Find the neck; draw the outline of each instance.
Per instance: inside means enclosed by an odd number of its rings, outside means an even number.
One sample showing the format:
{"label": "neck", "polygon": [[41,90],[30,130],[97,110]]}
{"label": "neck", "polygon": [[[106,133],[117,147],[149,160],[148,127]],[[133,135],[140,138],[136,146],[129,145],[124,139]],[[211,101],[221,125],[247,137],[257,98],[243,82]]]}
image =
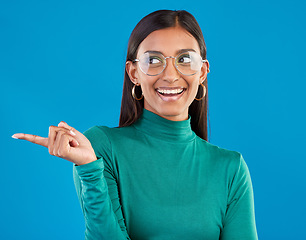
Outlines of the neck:
{"label": "neck", "polygon": [[185,112],[179,113],[175,113],[172,109],[172,111],[159,112],[152,108],[146,104],[144,104],[144,109],[145,109],[156,114],[157,115],[168,120],[175,121],[181,121],[188,120],[189,115],[188,114],[188,107]]}
{"label": "neck", "polygon": [[190,119],[190,115],[187,120],[179,121],[172,121],[164,118],[148,110],[143,109],[143,113],[139,120],[132,125],[139,130],[153,137],[156,137],[165,141],[176,142],[185,142],[191,141],[196,137],[195,133],[191,130]]}

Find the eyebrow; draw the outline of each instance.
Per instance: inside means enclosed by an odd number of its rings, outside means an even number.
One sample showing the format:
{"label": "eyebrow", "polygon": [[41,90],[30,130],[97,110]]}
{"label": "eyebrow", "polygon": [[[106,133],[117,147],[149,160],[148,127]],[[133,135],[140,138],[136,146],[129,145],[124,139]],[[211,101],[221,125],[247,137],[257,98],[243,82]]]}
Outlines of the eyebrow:
{"label": "eyebrow", "polygon": [[[177,51],[176,52],[175,54],[177,55],[183,52],[189,51],[196,52],[194,49],[181,49]],[[165,54],[159,51],[151,50],[149,50],[143,53],[155,53],[164,55]]]}

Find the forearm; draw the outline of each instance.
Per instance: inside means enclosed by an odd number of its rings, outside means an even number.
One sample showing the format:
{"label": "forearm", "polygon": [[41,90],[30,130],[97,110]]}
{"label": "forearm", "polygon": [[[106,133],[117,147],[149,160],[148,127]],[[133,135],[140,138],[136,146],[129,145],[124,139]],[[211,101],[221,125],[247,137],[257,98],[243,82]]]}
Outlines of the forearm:
{"label": "forearm", "polygon": [[94,162],[79,166],[74,166],[74,178],[75,184],[85,220],[86,227],[85,238],[89,240],[111,239],[118,240],[125,239],[130,239],[127,234],[128,233],[122,231],[119,224],[116,216],[113,211],[112,204],[108,192],[108,187],[105,178],[103,174],[104,166],[102,159],[99,159]]}

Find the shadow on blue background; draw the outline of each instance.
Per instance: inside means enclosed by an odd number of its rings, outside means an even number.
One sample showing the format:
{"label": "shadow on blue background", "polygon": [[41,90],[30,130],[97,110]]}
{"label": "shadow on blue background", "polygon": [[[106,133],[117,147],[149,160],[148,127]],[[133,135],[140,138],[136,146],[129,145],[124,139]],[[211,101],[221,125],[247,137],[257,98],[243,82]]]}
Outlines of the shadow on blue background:
{"label": "shadow on blue background", "polygon": [[84,239],[84,221],[72,181],[72,163],[49,155],[47,149],[27,142],[12,139],[11,134],[22,131],[47,137],[49,125],[56,125],[63,120],[80,131],[84,131],[94,125],[118,126],[126,50],[129,35],[139,20],[150,12],[160,9],[186,9],[196,17],[202,29],[206,41],[211,69],[208,77],[209,87],[209,106],[211,126],[211,142],[222,147],[239,151],[243,154],[251,173],[254,189],[257,227],[260,239],[301,239],[304,235],[306,189],[305,171],[306,167],[305,140],[305,91],[306,87],[305,64],[305,4],[301,1],[258,1],[254,2],[240,1],[142,1],[105,3],[98,1],[1,1],[0,6],[0,68],[1,92],[0,96],[1,156],[1,177],[2,188],[0,200],[0,239]]}

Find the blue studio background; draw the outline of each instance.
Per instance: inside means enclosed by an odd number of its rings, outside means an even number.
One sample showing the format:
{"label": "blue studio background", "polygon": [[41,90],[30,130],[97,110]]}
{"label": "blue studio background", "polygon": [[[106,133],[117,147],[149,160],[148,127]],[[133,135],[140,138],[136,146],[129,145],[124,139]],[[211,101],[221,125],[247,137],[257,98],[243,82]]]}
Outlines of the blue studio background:
{"label": "blue studio background", "polygon": [[80,131],[84,131],[94,125],[118,126],[126,51],[129,35],[139,20],[150,12],[160,9],[186,9],[194,15],[202,28],[208,51],[207,56],[211,65],[211,71],[208,76],[209,86],[209,110],[211,127],[210,142],[225,148],[240,151],[248,164],[253,181],[257,227],[259,239],[306,239],[304,232],[306,191],[305,114],[305,57],[306,53],[305,6],[304,1],[245,1],[241,0],[199,1],[99,1],[0,1],[0,113],[1,182],[0,209],[0,239],[84,239],[84,220],[74,187],[72,176],[72,163],[50,155],[46,148],[24,141],[12,139],[11,135],[18,132],[31,133],[47,137],[49,125],[56,125],[63,120]]}

